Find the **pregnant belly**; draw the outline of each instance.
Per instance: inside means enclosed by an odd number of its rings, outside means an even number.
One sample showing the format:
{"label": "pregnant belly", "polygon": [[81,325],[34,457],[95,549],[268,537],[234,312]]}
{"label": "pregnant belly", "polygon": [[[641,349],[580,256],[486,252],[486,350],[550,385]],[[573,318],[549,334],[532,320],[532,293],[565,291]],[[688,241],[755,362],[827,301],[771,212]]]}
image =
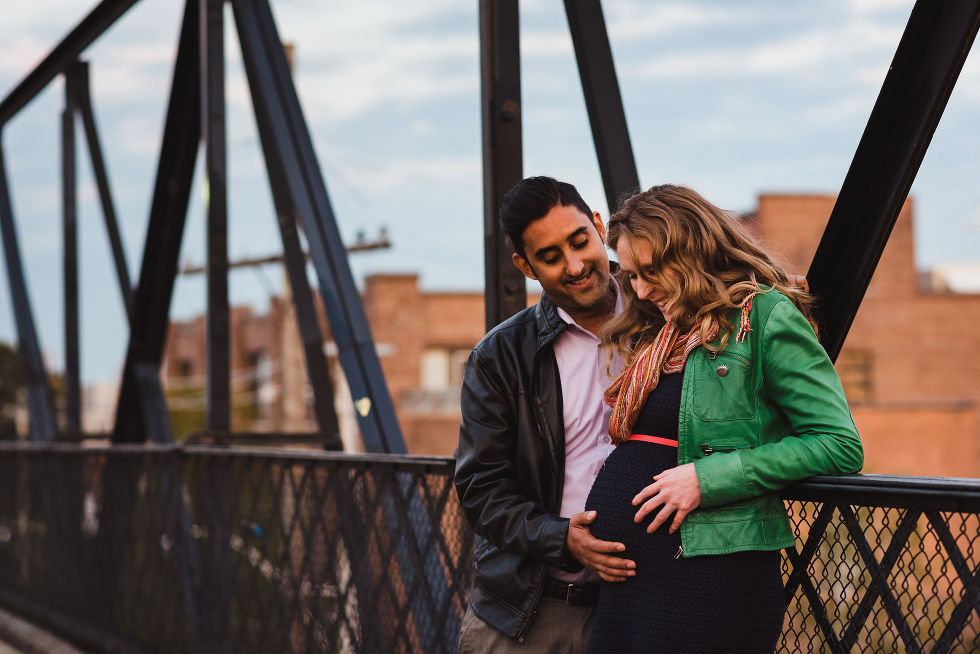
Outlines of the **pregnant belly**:
{"label": "pregnant belly", "polygon": [[653,477],[666,469],[676,466],[677,448],[639,441],[627,441],[616,448],[607,459],[596,479],[586,502],[586,510],[597,510],[597,517],[591,529],[593,535],[603,540],[622,542],[627,545],[627,553],[639,544],[648,545],[647,540],[654,535],[658,541],[666,537],[672,545],[680,540],[679,534],[668,535],[666,525],[652,535],[646,534],[646,527],[656,514],[656,510],[641,523],[634,523],[634,517],[638,508],[631,504],[633,497],[645,487],[653,482]]}

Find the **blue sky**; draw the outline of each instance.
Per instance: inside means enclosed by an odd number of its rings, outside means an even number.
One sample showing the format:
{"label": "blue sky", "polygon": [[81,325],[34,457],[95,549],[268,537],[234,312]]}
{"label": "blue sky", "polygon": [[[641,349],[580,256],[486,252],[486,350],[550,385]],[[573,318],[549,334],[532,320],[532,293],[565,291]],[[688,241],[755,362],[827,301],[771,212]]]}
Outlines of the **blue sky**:
{"label": "blue sky", "polygon": [[[726,209],[751,210],[760,192],[837,192],[845,175],[913,4],[907,0],[818,0],[808,3],[609,0],[603,3],[642,185],[671,181],[691,185]],[[394,248],[350,257],[356,279],[381,271],[417,271],[426,289],[480,289],[482,285],[482,197],[477,2],[452,0],[341,2],[272,0],[282,38],[296,44],[296,81],[342,233],[348,241],[387,225]],[[133,279],[138,271],[182,5],[178,0],[142,0],[84,55],[91,63],[93,98]],[[525,174],[550,174],[576,183],[589,203],[608,216],[562,3],[557,0],[521,1]],[[4,129],[3,143],[36,323],[51,369],[63,367],[58,123],[64,90],[59,80]],[[980,65],[975,52],[968,60],[915,183],[918,265],[980,261],[980,132]],[[85,381],[112,378],[119,371],[128,336],[85,149],[79,151],[82,306],[82,373]],[[276,253],[281,250],[235,37],[227,36],[230,245],[232,258]],[[47,0],[7,6],[0,30],[0,91],[4,96],[96,2]],[[281,285],[281,270],[269,266],[232,273],[232,301],[261,309]],[[202,262],[205,239],[201,185],[198,176],[182,252],[185,262]],[[205,281],[199,276],[178,279],[172,313],[177,319],[199,314],[204,308]],[[5,267],[0,280],[0,341],[16,340]]]}

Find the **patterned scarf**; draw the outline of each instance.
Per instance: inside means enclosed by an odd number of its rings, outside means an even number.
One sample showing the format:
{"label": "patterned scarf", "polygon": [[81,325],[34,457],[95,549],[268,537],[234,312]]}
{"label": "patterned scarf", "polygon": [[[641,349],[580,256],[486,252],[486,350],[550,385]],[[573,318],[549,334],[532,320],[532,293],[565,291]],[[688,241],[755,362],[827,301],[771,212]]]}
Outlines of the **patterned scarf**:
{"label": "patterned scarf", "polygon": [[[632,434],[632,428],[650,392],[656,388],[661,374],[672,374],[682,371],[691,352],[703,342],[700,333],[700,325],[683,334],[679,334],[675,323],[670,319],[661,329],[655,338],[637,351],[630,362],[604,393],[605,402],[613,408],[609,426],[609,433],[613,443],[617,445],[628,440]],[[751,293],[742,301],[740,322],[736,342],[743,342],[749,330],[749,314],[755,293]],[[718,330],[716,325],[707,335],[707,342],[714,341]]]}

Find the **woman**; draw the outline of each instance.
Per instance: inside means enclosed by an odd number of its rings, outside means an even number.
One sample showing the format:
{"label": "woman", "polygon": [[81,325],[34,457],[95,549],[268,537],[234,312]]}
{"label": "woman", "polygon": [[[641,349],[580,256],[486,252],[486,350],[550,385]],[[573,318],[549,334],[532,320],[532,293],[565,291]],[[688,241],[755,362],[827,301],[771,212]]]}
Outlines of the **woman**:
{"label": "woman", "polygon": [[665,184],[631,197],[609,221],[609,246],[618,253],[625,310],[604,329],[604,344],[623,355],[628,365],[605,393],[613,409],[609,432],[617,447],[608,458],[591,491],[586,508],[598,510],[592,533],[599,539],[625,542],[625,554],[637,562],[637,576],[621,583],[602,583],[589,652],[773,652],[781,631],[785,606],[778,551],[795,543],[785,509],[775,491],[793,481],[813,475],[856,472],[863,463],[862,448],[837,375],[806,316],[810,301],[735,220],[690,189]]}

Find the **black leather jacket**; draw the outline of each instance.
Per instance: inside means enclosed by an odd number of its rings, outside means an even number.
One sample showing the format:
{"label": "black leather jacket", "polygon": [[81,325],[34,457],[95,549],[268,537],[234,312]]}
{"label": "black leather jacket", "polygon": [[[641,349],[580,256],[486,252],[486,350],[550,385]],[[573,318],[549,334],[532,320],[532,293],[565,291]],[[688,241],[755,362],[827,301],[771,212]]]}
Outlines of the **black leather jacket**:
{"label": "black leather jacket", "polygon": [[475,582],[469,599],[479,618],[511,637],[522,641],[542,593],[549,565],[575,571],[582,566],[564,552],[569,519],[559,517],[564,476],[565,442],[560,378],[552,343],[567,327],[551,301],[543,295],[540,301],[497,326],[476,345],[467,362],[461,398],[462,417],[454,483],[464,512],[475,533]]}

